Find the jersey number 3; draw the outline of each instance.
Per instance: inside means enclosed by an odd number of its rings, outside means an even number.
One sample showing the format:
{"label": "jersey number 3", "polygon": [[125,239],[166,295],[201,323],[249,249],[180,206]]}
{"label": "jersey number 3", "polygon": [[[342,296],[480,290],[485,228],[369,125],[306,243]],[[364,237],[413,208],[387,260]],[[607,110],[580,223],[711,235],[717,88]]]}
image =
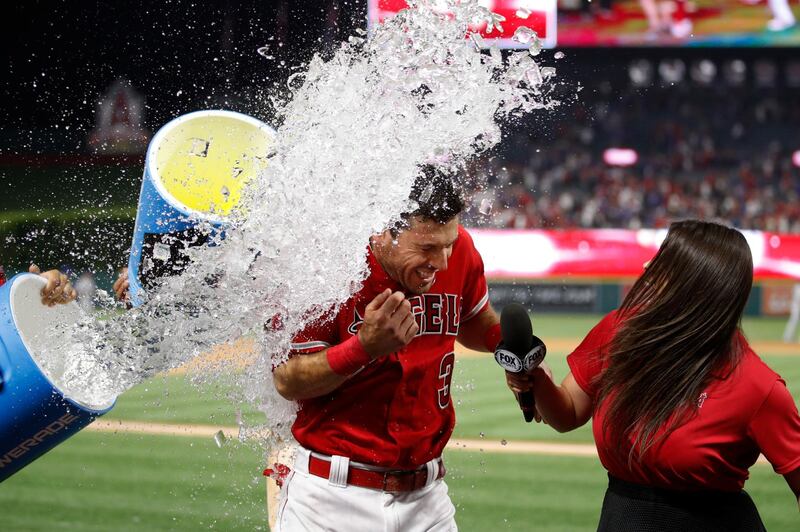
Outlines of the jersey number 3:
{"label": "jersey number 3", "polygon": [[455,357],[453,351],[444,355],[440,363],[439,377],[438,400],[438,404],[441,409],[445,409],[450,403],[451,380],[452,380]]}

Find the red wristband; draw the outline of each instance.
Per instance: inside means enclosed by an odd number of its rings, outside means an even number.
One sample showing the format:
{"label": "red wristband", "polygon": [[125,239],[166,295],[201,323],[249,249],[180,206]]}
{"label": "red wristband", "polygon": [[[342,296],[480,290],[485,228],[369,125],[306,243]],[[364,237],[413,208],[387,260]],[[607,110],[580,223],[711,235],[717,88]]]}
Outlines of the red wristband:
{"label": "red wristband", "polygon": [[349,376],[356,372],[371,361],[371,357],[364,349],[357,335],[340,344],[332,347],[328,349],[326,354],[328,362],[332,370],[336,373],[343,376]]}
{"label": "red wristband", "polygon": [[497,348],[502,339],[502,335],[500,323],[496,323],[488,328],[484,336],[484,343],[486,347],[489,352],[494,352]]}

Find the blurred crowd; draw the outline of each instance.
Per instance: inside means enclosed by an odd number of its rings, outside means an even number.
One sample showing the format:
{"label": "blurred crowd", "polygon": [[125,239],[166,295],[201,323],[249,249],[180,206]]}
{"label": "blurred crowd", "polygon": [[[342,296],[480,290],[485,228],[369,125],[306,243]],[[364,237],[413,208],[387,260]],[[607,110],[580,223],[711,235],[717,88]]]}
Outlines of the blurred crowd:
{"label": "blurred crowd", "polygon": [[[480,185],[475,198],[476,207],[467,217],[466,224],[507,228],[572,228],[616,227],[621,228],[664,227],[674,219],[693,218],[722,221],[740,228],[800,234],[800,170],[792,161],[793,152],[800,148],[800,100],[764,91],[736,94],[736,90],[689,89],[680,97],[661,97],[662,89],[652,89],[645,99],[637,89],[605,98],[600,94],[591,96],[567,113],[557,113],[552,123],[542,119],[511,132],[501,152],[475,162],[471,170]],[[635,164],[625,167],[607,165],[602,156],[607,147],[623,147],[636,150],[639,157]],[[549,134],[541,138],[546,127]]]}

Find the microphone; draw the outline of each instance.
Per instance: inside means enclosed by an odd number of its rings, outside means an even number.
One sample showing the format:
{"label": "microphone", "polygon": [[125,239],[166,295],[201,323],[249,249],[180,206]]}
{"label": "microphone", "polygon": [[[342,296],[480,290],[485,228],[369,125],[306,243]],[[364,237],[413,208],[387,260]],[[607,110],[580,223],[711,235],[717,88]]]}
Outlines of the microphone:
{"label": "microphone", "polygon": [[[521,304],[511,303],[503,307],[500,319],[501,330],[503,339],[495,352],[495,358],[498,364],[510,373],[527,373],[539,366],[546,354],[546,347],[540,339],[533,335],[531,322],[527,311]],[[518,394],[517,398],[526,422],[530,422],[533,418],[535,413],[535,404],[532,390]]]}

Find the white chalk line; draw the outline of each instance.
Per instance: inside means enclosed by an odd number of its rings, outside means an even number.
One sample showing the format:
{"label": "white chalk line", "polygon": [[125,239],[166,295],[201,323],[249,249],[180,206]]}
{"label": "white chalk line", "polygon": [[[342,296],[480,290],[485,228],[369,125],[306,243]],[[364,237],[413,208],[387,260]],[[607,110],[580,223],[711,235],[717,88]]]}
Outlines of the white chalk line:
{"label": "white chalk line", "polygon": [[[448,442],[447,451],[487,452],[491,453],[588,457],[598,457],[597,450],[593,444],[583,443],[565,443],[529,440],[502,440],[453,438]],[[238,434],[238,426],[220,426],[197,424],[171,424],[163,423],[98,419],[85,429],[96,432],[171,436],[184,437],[202,437],[213,438],[220,430],[228,438],[236,438]],[[764,457],[760,456],[757,463],[768,464]]]}

